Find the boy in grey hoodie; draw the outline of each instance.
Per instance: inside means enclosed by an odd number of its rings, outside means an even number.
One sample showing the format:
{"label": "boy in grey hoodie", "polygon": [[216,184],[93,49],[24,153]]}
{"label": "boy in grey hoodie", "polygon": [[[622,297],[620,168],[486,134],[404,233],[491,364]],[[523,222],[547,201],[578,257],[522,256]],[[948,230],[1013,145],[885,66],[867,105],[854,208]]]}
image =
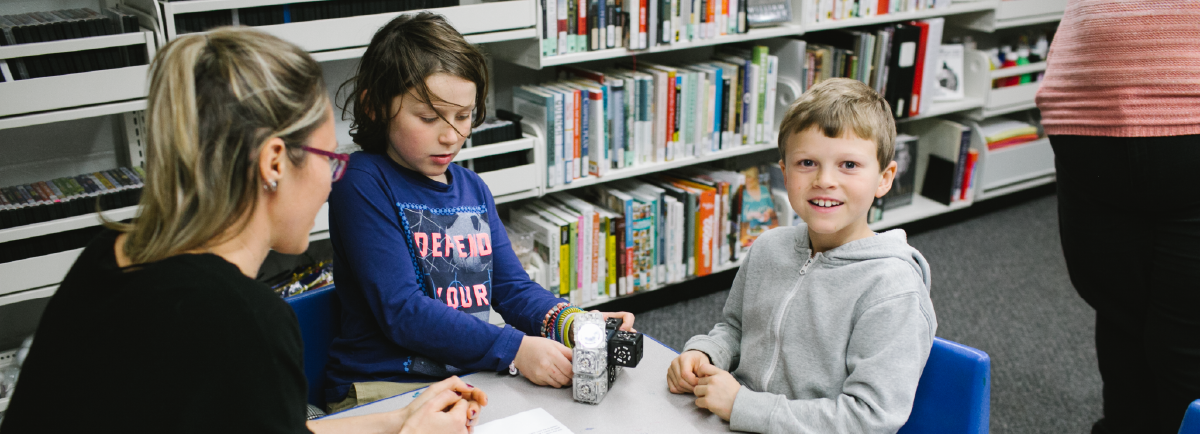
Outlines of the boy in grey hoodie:
{"label": "boy in grey hoodie", "polygon": [[780,160],[791,205],[805,223],[768,231],[756,240],[736,277],[722,314],[724,318],[709,334],[693,337],[669,367],[667,378],[671,393],[695,393],[696,404],[729,421],[732,430],[771,433],[895,433],[907,420],[936,329],[936,320],[929,296],[930,270],[923,256],[908,244],[902,229],[876,235],[867,225],[867,213],[874,199],[889,192],[897,168],[892,156],[896,132],[889,104],[865,84],[852,79],[828,79],[815,86],[791,106],[780,126]]}

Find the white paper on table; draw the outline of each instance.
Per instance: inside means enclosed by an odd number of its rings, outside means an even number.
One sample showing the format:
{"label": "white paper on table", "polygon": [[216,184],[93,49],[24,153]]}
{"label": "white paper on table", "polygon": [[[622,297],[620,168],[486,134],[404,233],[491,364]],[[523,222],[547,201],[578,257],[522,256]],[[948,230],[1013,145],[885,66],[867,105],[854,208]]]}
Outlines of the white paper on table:
{"label": "white paper on table", "polygon": [[574,434],[568,428],[548,413],[542,408],[537,408],[475,427],[474,434]]}

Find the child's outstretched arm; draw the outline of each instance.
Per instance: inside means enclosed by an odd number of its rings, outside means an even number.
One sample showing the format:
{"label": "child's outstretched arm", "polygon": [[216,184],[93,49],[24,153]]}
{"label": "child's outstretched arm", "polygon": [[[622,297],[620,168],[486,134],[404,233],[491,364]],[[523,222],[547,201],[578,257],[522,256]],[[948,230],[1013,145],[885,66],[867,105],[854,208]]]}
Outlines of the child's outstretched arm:
{"label": "child's outstretched arm", "polygon": [[730,414],[730,428],[737,431],[760,432],[824,432],[895,433],[906,421],[911,411],[918,382],[931,348],[935,329],[931,327],[932,312],[925,312],[918,291],[889,297],[865,308],[855,322],[847,347],[846,368],[849,374],[843,383],[841,394],[830,398],[789,400],[783,395],[752,391],[751,387],[762,389],[763,385],[748,385],[739,389]]}

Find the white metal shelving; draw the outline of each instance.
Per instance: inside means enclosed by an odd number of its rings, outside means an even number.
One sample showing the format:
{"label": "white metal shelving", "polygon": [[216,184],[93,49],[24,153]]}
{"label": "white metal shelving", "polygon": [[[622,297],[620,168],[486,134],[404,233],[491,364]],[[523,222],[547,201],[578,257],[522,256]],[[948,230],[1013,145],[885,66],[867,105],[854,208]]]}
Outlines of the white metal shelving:
{"label": "white metal shelving", "polygon": [[778,149],[774,143],[764,145],[748,145],[712,153],[707,155],[696,157],[695,156],[679,158],[672,161],[651,163],[637,165],[627,168],[610,170],[604,177],[597,177],[591,176],[577,179],[570,183],[560,185],[546,189],[546,194],[565,191],[611,181],[655,173],[717,160],[764,151]]}
{"label": "white metal shelving", "polygon": [[[145,97],[148,65],[142,65],[21,80],[0,83],[0,101],[6,102],[0,106],[0,124],[19,126],[38,123],[43,119],[63,120],[52,115],[46,116],[41,113],[87,106],[126,102]],[[153,59],[156,38],[153,32],[145,30],[139,32],[0,47],[0,59],[7,60],[33,56],[137,45],[145,47],[147,59]],[[85,111],[74,114],[94,113]]]}
{"label": "white metal shelving", "polygon": [[826,30],[850,28],[880,24],[948,16],[985,11],[992,11],[996,9],[998,4],[1004,2],[996,0],[979,1],[959,3],[953,3],[947,8],[933,8],[915,11],[885,14],[868,17],[846,19],[804,24],[803,28],[806,33]]}
{"label": "white metal shelving", "polygon": [[[0,243],[24,239],[77,229],[98,226],[101,222],[97,215],[93,213],[76,216],[50,221],[19,226],[0,230]],[[138,212],[138,206],[132,206],[106,211],[102,214],[111,221],[118,221],[135,217]]]}
{"label": "white metal shelving", "polygon": [[[322,53],[317,58],[321,61],[360,57],[376,31],[398,16],[428,11],[444,16],[459,32],[475,43],[487,43],[536,37],[533,0],[510,0],[509,1],[467,4],[457,6],[296,22],[254,27],[258,30],[277,36],[313,53]],[[174,16],[182,14],[301,3],[293,0],[195,0],[184,2],[152,2],[161,18],[166,41],[180,36],[175,27]]]}
{"label": "white metal shelving", "polygon": [[997,3],[995,8],[957,17],[949,21],[950,24],[978,31],[989,32],[1015,27],[1047,23],[1058,21],[1063,17],[1067,0],[1004,0]]}
{"label": "white metal shelving", "polygon": [[[667,283],[649,290],[641,291],[621,296],[608,296],[583,303],[580,307],[586,310],[596,306],[616,300],[629,298],[648,293],[671,286],[683,284],[706,276],[692,276],[679,281]],[[742,258],[737,261],[732,261],[713,266],[710,275],[739,268],[742,263]]]}
{"label": "white metal shelving", "polygon": [[968,202],[953,202],[949,205],[944,205],[914,192],[912,204],[907,205],[885,211],[882,220],[870,224],[870,228],[874,231],[881,231],[916,221],[962,209],[968,208],[972,204]]}

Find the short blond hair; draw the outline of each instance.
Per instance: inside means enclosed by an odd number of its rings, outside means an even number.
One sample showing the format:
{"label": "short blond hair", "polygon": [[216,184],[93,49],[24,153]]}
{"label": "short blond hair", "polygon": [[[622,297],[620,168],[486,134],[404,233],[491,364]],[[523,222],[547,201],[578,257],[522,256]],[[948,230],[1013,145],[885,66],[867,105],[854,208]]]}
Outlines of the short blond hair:
{"label": "short blond hair", "polygon": [[816,127],[828,138],[842,137],[850,132],[860,138],[875,141],[877,148],[877,155],[881,172],[893,160],[896,134],[895,122],[891,114],[890,106],[884,98],[862,82],[847,78],[831,78],[816,84],[792,104],[781,123],[778,139],[778,145],[781,159],[786,159],[787,141],[791,136]]}

